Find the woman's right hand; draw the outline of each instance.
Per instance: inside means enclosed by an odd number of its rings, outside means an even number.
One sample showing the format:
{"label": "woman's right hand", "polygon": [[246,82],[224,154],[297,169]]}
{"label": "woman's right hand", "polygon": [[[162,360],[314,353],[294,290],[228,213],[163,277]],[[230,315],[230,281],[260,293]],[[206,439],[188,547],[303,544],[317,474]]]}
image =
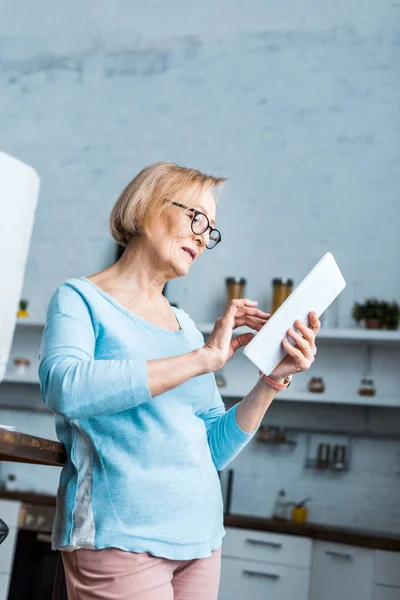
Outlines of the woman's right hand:
{"label": "woman's right hand", "polygon": [[247,326],[257,332],[262,328],[271,315],[256,308],[257,301],[246,299],[235,299],[230,302],[223,316],[216,319],[214,327],[205,344],[203,350],[207,358],[208,370],[212,372],[222,368],[238,349],[247,345],[256,334],[250,332],[241,334],[232,339],[232,333],[235,328],[242,326]]}

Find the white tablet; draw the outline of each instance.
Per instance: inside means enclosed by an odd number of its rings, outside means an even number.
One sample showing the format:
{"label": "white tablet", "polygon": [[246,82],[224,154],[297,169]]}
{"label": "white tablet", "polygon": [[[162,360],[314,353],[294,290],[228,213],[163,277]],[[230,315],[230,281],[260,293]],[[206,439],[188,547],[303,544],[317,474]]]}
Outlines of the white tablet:
{"label": "white tablet", "polygon": [[[310,312],[315,311],[319,317],[347,285],[332,254],[327,252],[271,317],[244,349],[243,353],[264,373],[269,375],[281,361],[287,353],[282,346],[282,341],[287,335],[287,330],[291,327],[298,332],[293,323],[298,319],[308,325]],[[289,338],[290,343],[294,344],[293,340]]]}

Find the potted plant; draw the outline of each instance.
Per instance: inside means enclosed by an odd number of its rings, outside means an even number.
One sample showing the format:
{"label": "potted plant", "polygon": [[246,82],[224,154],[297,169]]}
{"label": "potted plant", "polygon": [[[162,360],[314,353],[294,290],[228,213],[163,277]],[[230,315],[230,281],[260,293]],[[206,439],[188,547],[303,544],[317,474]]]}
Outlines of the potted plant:
{"label": "potted plant", "polygon": [[398,329],[400,314],[400,308],[397,302],[393,301],[394,302],[385,302],[383,310],[383,323],[385,328],[389,330],[394,330]]}
{"label": "potted plant", "polygon": [[353,307],[352,314],[353,318],[359,323],[364,320],[367,329],[381,329],[383,325],[382,318],[383,314],[382,309],[382,303],[375,298],[370,298],[365,300],[363,304],[355,302]]}
{"label": "potted plant", "polygon": [[29,313],[27,309],[29,302],[26,300],[20,300],[19,305],[19,309],[17,312],[17,317],[20,318],[24,318],[29,317]]}
{"label": "potted plant", "polygon": [[368,298],[363,304],[355,302],[352,311],[352,315],[358,324],[364,319],[366,328],[371,329],[382,329],[383,327],[387,329],[397,329],[399,322],[400,310],[399,305],[395,302],[390,303],[386,301],[380,301],[375,298]]}

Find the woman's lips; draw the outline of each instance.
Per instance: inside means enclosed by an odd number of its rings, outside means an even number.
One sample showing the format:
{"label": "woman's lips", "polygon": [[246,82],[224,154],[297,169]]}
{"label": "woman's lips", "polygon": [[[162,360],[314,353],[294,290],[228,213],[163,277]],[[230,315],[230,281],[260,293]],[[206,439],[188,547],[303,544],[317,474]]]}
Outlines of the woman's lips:
{"label": "woman's lips", "polygon": [[190,249],[183,247],[182,250],[188,255],[189,255],[192,260],[194,260],[195,257],[194,256],[190,250]]}

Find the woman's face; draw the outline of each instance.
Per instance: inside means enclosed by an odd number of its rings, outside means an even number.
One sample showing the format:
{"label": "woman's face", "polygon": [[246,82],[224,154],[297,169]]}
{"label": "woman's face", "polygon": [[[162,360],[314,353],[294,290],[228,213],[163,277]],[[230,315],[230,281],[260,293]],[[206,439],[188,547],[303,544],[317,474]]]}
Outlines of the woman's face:
{"label": "woman's face", "polygon": [[[192,232],[191,221],[193,214],[177,206],[170,206],[163,213],[160,221],[152,231],[153,238],[152,243],[154,251],[157,253],[159,261],[166,267],[170,278],[178,277],[187,274],[192,263],[201,256],[209,240],[209,230],[200,235]],[[215,223],[216,205],[215,200],[210,191],[193,201],[183,199],[180,203],[200,211],[206,214],[212,228]]]}

